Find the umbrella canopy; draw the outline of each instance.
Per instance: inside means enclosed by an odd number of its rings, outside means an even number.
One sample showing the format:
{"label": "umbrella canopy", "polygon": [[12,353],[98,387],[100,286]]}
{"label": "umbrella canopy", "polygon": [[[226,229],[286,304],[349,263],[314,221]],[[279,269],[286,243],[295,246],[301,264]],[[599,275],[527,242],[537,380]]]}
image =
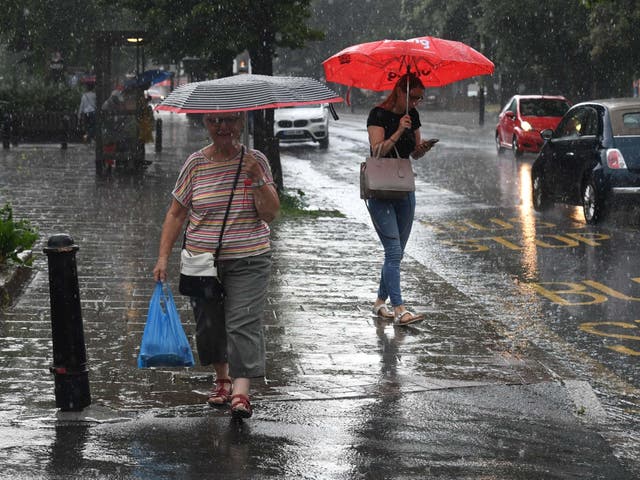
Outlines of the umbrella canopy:
{"label": "umbrella canopy", "polygon": [[348,47],[324,61],[323,65],[327,81],[370,90],[381,91],[393,89],[398,79],[409,71],[419,77],[425,87],[438,87],[473,76],[493,73],[495,64],[471,47],[460,42],[425,36],[406,40],[384,40],[360,44]]}
{"label": "umbrella canopy", "polygon": [[154,70],[147,70],[139,75],[139,80],[142,84],[147,82],[153,85],[163,82],[167,80],[170,80],[174,73],[169,71],[156,69]]}
{"label": "umbrella canopy", "polygon": [[124,88],[147,88],[153,85],[167,81],[169,81],[173,75],[173,72],[162,70],[148,70],[134,77],[129,79],[124,82]]}
{"label": "umbrella canopy", "polygon": [[171,111],[178,113],[204,113],[245,111],[311,104],[341,102],[342,98],[323,84],[314,79],[306,77],[285,77],[249,74],[244,74],[212,80],[191,83],[178,87],[162,102],[155,109]]}

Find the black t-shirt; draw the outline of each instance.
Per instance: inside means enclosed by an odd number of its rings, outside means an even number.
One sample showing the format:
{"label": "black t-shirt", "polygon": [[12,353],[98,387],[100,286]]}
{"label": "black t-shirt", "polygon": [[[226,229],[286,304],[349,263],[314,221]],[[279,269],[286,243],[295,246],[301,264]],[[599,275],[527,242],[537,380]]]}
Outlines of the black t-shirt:
{"label": "black t-shirt", "polygon": [[[405,114],[398,114],[377,106],[370,111],[367,121],[367,126],[378,126],[384,128],[384,138],[387,139],[397,131],[400,120]],[[411,130],[406,130],[395,144],[398,153],[401,158],[408,158],[415,148],[415,130],[419,129],[421,125],[418,112],[414,107],[408,111],[412,121]],[[395,149],[392,148],[387,156],[392,157],[396,157]]]}

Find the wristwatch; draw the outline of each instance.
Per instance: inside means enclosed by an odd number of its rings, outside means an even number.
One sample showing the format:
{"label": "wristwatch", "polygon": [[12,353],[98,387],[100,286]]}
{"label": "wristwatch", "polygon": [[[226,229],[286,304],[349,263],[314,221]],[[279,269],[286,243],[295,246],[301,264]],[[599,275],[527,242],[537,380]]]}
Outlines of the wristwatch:
{"label": "wristwatch", "polygon": [[259,188],[267,184],[266,183],[264,180],[264,178],[260,178],[260,179],[252,184],[252,188]]}

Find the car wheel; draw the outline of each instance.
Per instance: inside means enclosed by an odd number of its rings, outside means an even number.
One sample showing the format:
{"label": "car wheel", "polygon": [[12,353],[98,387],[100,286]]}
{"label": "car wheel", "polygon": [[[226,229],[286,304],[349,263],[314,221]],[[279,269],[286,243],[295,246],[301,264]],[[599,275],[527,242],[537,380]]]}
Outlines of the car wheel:
{"label": "car wheel", "polygon": [[595,182],[591,179],[583,185],[582,196],[583,210],[585,221],[589,224],[596,224],[605,217],[605,207],[604,200],[598,192],[595,185]]}
{"label": "car wheel", "polygon": [[502,146],[500,140],[499,134],[497,132],[495,136],[496,150],[498,155],[499,155],[503,154],[505,149]]}
{"label": "car wheel", "polygon": [[327,149],[329,145],[329,137],[327,136],[324,138],[319,140],[319,147],[322,149]]}
{"label": "car wheel", "polygon": [[534,173],[532,180],[532,201],[534,209],[535,210],[540,212],[546,210],[552,206],[553,202],[551,201],[544,184],[544,179],[540,173]]}
{"label": "car wheel", "polygon": [[512,149],[514,157],[517,158],[521,157],[523,154],[523,152],[520,147],[516,136],[514,136],[512,142]]}

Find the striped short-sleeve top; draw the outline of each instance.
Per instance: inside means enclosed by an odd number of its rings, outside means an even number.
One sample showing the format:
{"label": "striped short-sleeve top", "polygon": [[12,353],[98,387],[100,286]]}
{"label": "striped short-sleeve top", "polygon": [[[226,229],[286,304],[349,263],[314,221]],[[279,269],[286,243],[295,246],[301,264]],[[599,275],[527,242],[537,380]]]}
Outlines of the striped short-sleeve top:
{"label": "striped short-sleeve top", "polygon": [[[172,194],[180,204],[190,209],[186,235],[185,248],[194,253],[214,252],[217,246],[222,224],[240,160],[240,153],[233,158],[223,161],[213,161],[207,158],[202,151],[197,151],[188,158],[182,167]],[[224,231],[219,257],[220,260],[242,258],[267,253],[270,249],[270,230],[268,224],[259,218],[254,203],[253,188],[245,183],[247,175],[241,172],[235,191]],[[274,183],[267,158],[258,150],[251,150],[263,170],[266,183]]]}

